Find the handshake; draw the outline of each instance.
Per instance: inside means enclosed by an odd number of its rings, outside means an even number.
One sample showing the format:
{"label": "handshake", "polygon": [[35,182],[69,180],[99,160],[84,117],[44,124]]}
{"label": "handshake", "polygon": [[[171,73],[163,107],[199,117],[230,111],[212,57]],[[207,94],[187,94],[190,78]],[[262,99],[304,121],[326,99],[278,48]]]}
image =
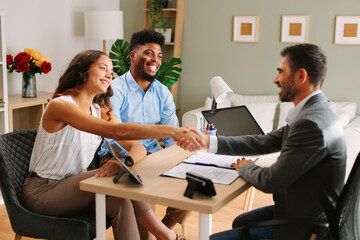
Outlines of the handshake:
{"label": "handshake", "polygon": [[210,137],[200,132],[198,129],[190,127],[185,127],[187,128],[177,128],[180,129],[176,132],[175,137],[172,138],[176,141],[177,141],[177,145],[184,149],[188,151],[197,151],[201,149],[202,148],[208,148],[209,146]]}

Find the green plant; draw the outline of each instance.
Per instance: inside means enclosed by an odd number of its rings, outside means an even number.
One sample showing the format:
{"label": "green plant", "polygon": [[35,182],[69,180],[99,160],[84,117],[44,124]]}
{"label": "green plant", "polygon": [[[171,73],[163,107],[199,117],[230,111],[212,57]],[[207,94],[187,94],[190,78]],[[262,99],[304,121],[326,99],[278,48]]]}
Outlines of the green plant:
{"label": "green plant", "polygon": [[167,26],[167,20],[162,9],[163,9],[164,4],[164,0],[151,0],[151,5],[149,11],[149,15],[151,23],[151,27],[153,31],[156,28],[162,28],[165,33]]}
{"label": "green plant", "polygon": [[[129,56],[130,50],[130,43],[122,39],[117,39],[111,48],[111,52],[109,54],[110,59],[112,60],[114,71],[119,77],[127,72],[128,72],[131,67],[131,61]],[[169,88],[178,81],[178,80],[182,71],[182,67],[177,66],[182,63],[181,58],[173,58],[168,62],[163,62],[158,71],[155,77],[156,79]]]}
{"label": "green plant", "polygon": [[120,76],[128,72],[131,66],[131,62],[129,54],[130,52],[130,43],[122,39],[117,39],[112,46],[110,51],[109,56],[112,61],[113,65],[113,69],[115,73],[119,76]]}
{"label": "green plant", "polygon": [[179,58],[172,58],[169,63],[167,62],[163,62],[157,73],[155,78],[163,84],[169,88],[174,84],[176,83],[180,76],[180,74],[183,68],[176,66],[182,63],[181,59]]}

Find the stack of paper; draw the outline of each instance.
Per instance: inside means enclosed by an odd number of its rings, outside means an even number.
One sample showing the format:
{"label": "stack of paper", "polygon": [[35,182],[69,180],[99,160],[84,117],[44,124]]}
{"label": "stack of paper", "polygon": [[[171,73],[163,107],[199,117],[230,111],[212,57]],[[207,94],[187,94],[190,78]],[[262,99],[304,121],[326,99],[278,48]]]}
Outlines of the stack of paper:
{"label": "stack of paper", "polygon": [[[196,173],[210,179],[215,183],[224,184],[230,184],[238,178],[239,176],[235,168],[232,168],[231,165],[233,163],[238,159],[245,156],[239,156],[221,155],[205,152],[200,151],[190,156],[179,164],[174,167],[165,173],[161,174],[161,176],[165,176],[185,179],[188,171]],[[245,158],[255,161],[258,159],[256,158]]]}

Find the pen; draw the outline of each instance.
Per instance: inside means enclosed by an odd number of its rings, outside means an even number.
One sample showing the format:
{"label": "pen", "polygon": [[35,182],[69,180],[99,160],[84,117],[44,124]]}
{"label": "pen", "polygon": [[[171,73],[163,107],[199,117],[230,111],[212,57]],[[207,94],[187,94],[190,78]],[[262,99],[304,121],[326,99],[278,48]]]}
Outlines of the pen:
{"label": "pen", "polygon": [[255,158],[256,159],[253,159],[254,164],[259,158]]}
{"label": "pen", "polygon": [[210,164],[199,162],[195,162],[195,165],[207,166],[211,166],[218,167],[218,166],[214,164]]}

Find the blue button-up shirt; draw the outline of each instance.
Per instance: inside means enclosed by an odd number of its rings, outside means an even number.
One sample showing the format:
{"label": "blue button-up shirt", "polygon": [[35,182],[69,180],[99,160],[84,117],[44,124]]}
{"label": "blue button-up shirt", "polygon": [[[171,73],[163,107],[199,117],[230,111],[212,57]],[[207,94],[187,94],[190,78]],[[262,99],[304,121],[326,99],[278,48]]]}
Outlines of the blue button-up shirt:
{"label": "blue button-up shirt", "polygon": [[[138,85],[129,71],[123,75],[114,79],[111,85],[114,93],[110,100],[113,108],[113,113],[120,122],[130,122],[135,123],[156,125],[154,124],[180,126],[176,115],[176,109],[173,96],[167,87],[162,84],[157,80],[153,81],[145,93]],[[158,144],[156,139],[148,139],[144,140],[140,140],[148,152],[152,153],[162,149],[162,147]],[[173,146],[176,143],[170,138],[164,138],[165,147]],[[107,151],[106,146],[102,145],[102,150],[98,155],[103,156]]]}

